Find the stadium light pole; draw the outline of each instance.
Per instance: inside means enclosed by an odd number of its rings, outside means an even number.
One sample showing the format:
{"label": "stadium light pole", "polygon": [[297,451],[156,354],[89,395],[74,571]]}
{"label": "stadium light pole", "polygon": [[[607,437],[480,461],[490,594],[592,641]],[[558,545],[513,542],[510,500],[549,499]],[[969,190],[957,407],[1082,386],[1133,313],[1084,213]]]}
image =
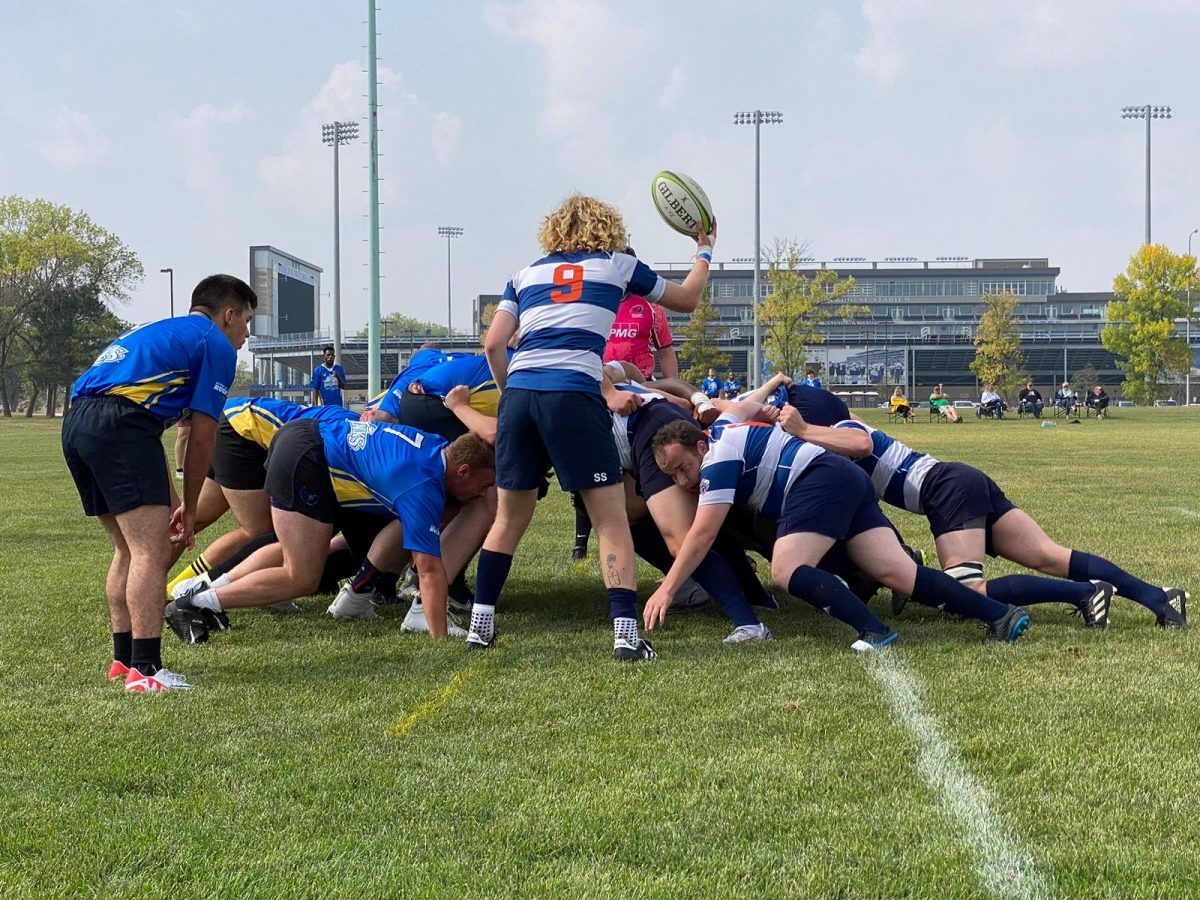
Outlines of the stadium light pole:
{"label": "stadium light pole", "polygon": [[734,125],[755,125],[755,230],[754,234],[755,264],[753,279],[753,338],[752,361],[753,371],[750,379],[750,387],[757,387],[761,374],[761,342],[759,317],[761,262],[760,217],[760,129],[762,124],[782,124],[782,113],[775,111],[752,110],[752,111],[734,113]]}
{"label": "stadium light pole", "polygon": [[1156,119],[1171,119],[1171,108],[1167,106],[1144,105],[1122,107],[1121,117],[1127,119],[1144,119],[1146,123],[1145,199],[1145,244],[1151,244],[1151,120]]}
{"label": "stadium light pole", "polygon": [[159,273],[165,273],[169,275],[170,307],[170,314],[173,319],[174,317],[174,306],[173,283],[173,268],[162,268]]}
{"label": "stadium light pole", "polygon": [[333,209],[334,213],[333,322],[333,343],[335,350],[335,360],[340,363],[342,344],[340,296],[340,189],[339,166],[339,146],[357,140],[359,125],[355,122],[347,122],[335,121],[322,126],[322,143],[333,146]]}
{"label": "stadium light pole", "polygon": [[452,335],[451,274],[451,239],[463,236],[464,228],[455,226],[439,226],[437,230],[438,235],[446,237],[447,245],[447,323],[448,337]]}
{"label": "stadium light pole", "polygon": [[[1189,277],[1187,292],[1187,312],[1185,320],[1185,341],[1187,345],[1189,354],[1188,368],[1185,374],[1185,407],[1191,406],[1190,375],[1194,361],[1190,341],[1190,323],[1194,312],[1192,300],[1192,277]],[[1187,245],[1187,255],[1191,258],[1191,243],[1194,236],[1200,232],[1200,228],[1196,228],[1189,233]],[[1195,269],[1193,264],[1193,272],[1189,275],[1194,275]]]}

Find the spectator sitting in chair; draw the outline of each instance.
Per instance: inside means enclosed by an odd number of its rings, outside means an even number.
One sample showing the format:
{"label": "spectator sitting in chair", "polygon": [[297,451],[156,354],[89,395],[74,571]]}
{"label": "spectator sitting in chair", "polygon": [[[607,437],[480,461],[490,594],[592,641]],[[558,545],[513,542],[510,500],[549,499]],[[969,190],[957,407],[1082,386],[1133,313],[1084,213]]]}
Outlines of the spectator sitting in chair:
{"label": "spectator sitting in chair", "polygon": [[1069,382],[1063,382],[1061,387],[1055,394],[1054,401],[1055,405],[1061,408],[1067,416],[1072,415],[1076,404],[1076,399],[1074,391],[1070,387]]}
{"label": "spectator sitting in chair", "polygon": [[1030,413],[1041,419],[1044,407],[1042,396],[1033,386],[1033,381],[1029,380],[1018,394],[1019,408],[1019,413]]}
{"label": "spectator sitting in chair", "polygon": [[934,388],[929,398],[929,403],[932,410],[952,423],[960,423],[963,421],[959,416],[949,399],[943,395],[940,384]]}
{"label": "spectator sitting in chair", "polygon": [[909,419],[912,414],[911,405],[905,395],[902,387],[897,385],[890,399],[890,413],[904,419]]}
{"label": "spectator sitting in chair", "polygon": [[1095,411],[1097,419],[1101,419],[1105,418],[1106,412],[1110,399],[1101,385],[1096,385],[1092,391],[1086,396],[1086,405]]}
{"label": "spectator sitting in chair", "polygon": [[995,391],[993,385],[984,385],[980,400],[980,414],[986,416],[993,416],[998,419],[1003,419],[1008,406],[1001,396]]}

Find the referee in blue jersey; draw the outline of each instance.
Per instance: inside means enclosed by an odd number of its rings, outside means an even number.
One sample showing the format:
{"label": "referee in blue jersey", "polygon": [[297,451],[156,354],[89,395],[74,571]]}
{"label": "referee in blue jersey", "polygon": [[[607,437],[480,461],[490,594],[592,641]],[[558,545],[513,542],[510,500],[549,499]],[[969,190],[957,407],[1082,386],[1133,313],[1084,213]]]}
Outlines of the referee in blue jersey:
{"label": "referee in blue jersey", "polygon": [[[707,281],[713,238],[698,234],[694,266],[681,285],[667,282],[625,251],[629,240],[619,211],[591,197],[573,195],[546,218],[537,236],[544,256],[512,276],[485,339],[485,347],[500,400],[496,438],[497,516],[480,553],[467,649],[494,647],[494,612],[518,544],[530,522],[547,468],[553,464],[564,492],[581,492],[597,534],[614,630],[614,657],[625,662],[653,658],[654,650],[638,635],[635,559],[627,516],[621,470],[608,411],[632,411],[640,399],[602,383],[602,358],[620,301],[629,291],[678,312],[694,311]],[[506,349],[519,328],[520,338],[511,361]]]}
{"label": "referee in blue jersey", "polygon": [[[212,458],[217,423],[236,371],[236,352],[244,345],[257,299],[252,289],[237,277],[213,274],[195,286],[189,315],[135,327],[112,342],[74,384],[71,408],[63,422],[62,448],[87,516],[98,516],[115,549],[105,584],[113,636],[114,660],[107,675],[112,682],[123,677],[127,692],[153,692],[188,688],[186,680],[162,666],[161,641],[166,574],[173,557],[172,545],[193,545],[198,498]],[[170,476],[162,445],[162,431],[189,411],[193,425],[184,463],[183,503],[172,512]]]}

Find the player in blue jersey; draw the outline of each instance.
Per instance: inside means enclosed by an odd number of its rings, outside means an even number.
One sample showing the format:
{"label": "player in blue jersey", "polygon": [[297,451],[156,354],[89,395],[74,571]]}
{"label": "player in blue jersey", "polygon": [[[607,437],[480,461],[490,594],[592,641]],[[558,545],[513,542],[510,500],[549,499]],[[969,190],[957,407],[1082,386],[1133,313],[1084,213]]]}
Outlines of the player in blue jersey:
{"label": "player in blue jersey", "polygon": [[703,380],[701,386],[701,390],[708,399],[717,399],[720,395],[721,387],[721,383],[713,368],[709,368],[707,376]]}
{"label": "player in blue jersey", "polygon": [[[1151,610],[1162,627],[1187,628],[1187,592],[1179,588],[1161,588],[1144,582],[1102,557],[1065,547],[1052,540],[1028,514],[1014,505],[988,475],[961,462],[943,462],[912,449],[879,430],[855,420],[842,421],[832,428],[810,425],[796,411],[786,411],[780,420],[791,433],[853,458],[869,474],[879,496],[887,503],[927,517],[942,567],[964,583],[996,599],[1026,603],[1064,602],[1079,610],[1086,627],[1106,628],[1113,590]],[[1001,557],[1064,581],[1025,575],[1013,575],[983,580],[985,555]]]}
{"label": "player in blue jersey", "polygon": [[[186,680],[163,667],[161,656],[162,600],[174,546],[192,546],[200,491],[212,457],[217,421],[235,373],[237,351],[245,342],[257,298],[248,285],[231,275],[213,275],[202,280],[193,291],[189,315],[139,326],[118,337],[74,383],[71,409],[63,421],[62,440],[64,454],[87,515],[98,517],[115,550],[105,583],[115,652],[108,679],[124,678],[127,692],[151,692],[188,688]],[[172,511],[172,480],[162,446],[162,431],[189,411],[193,425],[185,456],[182,503]]]}
{"label": "player in blue jersey", "polygon": [[980,595],[941,572],[916,565],[903,550],[892,529],[880,511],[869,477],[846,459],[789,435],[777,426],[748,422],[763,409],[758,403],[748,402],[729,405],[707,434],[684,422],[668,425],[657,433],[652,444],[659,467],[683,488],[699,493],[698,512],[670,573],[646,605],[645,618],[648,629],[663,624],[670,601],[670,594],[708,552],[732,505],[748,505],[779,523],[772,559],[772,577],[779,586],[856,629],[858,636],[851,648],[860,651],[880,649],[899,639],[839,578],[816,567],[834,545],[843,541],[850,559],[865,572],[891,588],[925,603],[989,622],[988,640],[1014,641],[1028,628],[1028,615],[1018,607],[1002,604]]}
{"label": "player in blue jersey", "polygon": [[475,435],[465,435],[449,445],[436,436],[402,426],[321,418],[295,420],[282,427],[272,443],[267,465],[266,490],[271,497],[273,526],[279,546],[263,548],[230,573],[225,585],[189,591],[168,607],[168,616],[179,618],[177,632],[205,631],[221,622],[225,609],[263,606],[309,594],[318,585],[334,529],[346,511],[358,511],[389,520],[371,545],[368,561],[377,572],[400,572],[410,555],[417,570],[431,634],[446,637],[447,576],[442,560],[441,533],[448,496],[465,503],[483,496],[495,480],[493,449]]}
{"label": "player in blue jersey", "polygon": [[741,393],[743,388],[742,382],[732,370],[727,375],[726,379],[722,383],[722,393],[725,399],[737,399]]}
{"label": "player in blue jersey", "polygon": [[[655,656],[653,650],[637,633],[636,571],[619,461],[614,446],[608,409],[629,410],[637,405],[637,399],[602,383],[602,356],[619,305],[627,290],[676,311],[692,312],[703,293],[712,256],[712,238],[698,234],[695,265],[681,284],[669,283],[624,251],[629,242],[619,211],[593,198],[574,195],[546,218],[537,237],[544,256],[512,276],[484,342],[500,397],[496,451],[499,510],[480,555],[467,649],[494,647],[494,612],[519,542],[531,520],[546,470],[552,464],[564,491],[581,491],[597,534],[614,630],[614,657],[631,662]],[[506,349],[519,328],[521,337],[510,362]]]}
{"label": "player in blue jersey", "polygon": [[343,391],[346,387],[345,373],[343,367],[335,361],[335,350],[330,344],[323,348],[323,363],[315,368],[308,386],[312,389],[313,406],[343,406]]}

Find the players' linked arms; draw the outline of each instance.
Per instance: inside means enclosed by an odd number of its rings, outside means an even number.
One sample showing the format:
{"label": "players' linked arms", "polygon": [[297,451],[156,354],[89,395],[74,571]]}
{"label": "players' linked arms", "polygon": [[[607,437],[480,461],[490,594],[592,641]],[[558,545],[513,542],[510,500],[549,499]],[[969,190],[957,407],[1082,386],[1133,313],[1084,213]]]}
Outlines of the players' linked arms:
{"label": "players' linked arms", "polygon": [[787,403],[780,414],[779,423],[787,433],[827,450],[852,458],[856,458],[870,455],[873,450],[872,440],[869,433],[859,428],[836,428],[814,425],[805,421],[798,409]]}
{"label": "players' linked arms", "polygon": [[631,392],[617,389],[606,379],[602,379],[600,386],[602,394],[610,411],[618,414],[627,416],[633,413],[643,403],[643,398],[639,395]]}
{"label": "players' linked arms", "polygon": [[713,405],[725,416],[732,418],[739,422],[747,422],[755,419],[760,413],[762,409],[762,404],[752,401],[737,401],[725,399],[712,400]]}
{"label": "players' linked arms", "polygon": [[495,315],[484,340],[484,349],[492,376],[498,391],[503,391],[506,385],[508,368],[508,355],[507,351],[509,342],[516,333],[519,323],[515,316],[505,310],[498,310]]}

